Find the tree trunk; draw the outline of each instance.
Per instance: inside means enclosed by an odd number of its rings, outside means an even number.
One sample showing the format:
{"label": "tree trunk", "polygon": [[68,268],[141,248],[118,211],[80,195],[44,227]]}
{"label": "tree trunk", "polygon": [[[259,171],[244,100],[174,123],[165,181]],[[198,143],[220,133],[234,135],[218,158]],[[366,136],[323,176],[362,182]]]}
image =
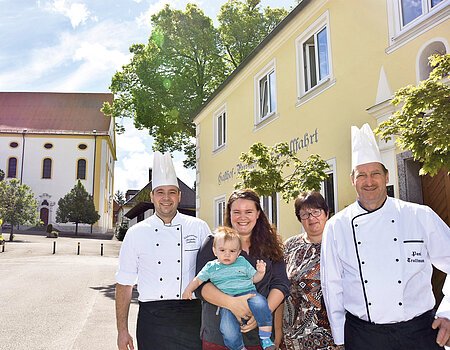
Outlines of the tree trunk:
{"label": "tree trunk", "polygon": [[14,225],[12,223],[11,226],[9,240],[11,242],[12,242],[14,238],[13,229],[14,229]]}
{"label": "tree trunk", "polygon": [[76,229],[75,234],[78,235],[78,222],[76,222]]}

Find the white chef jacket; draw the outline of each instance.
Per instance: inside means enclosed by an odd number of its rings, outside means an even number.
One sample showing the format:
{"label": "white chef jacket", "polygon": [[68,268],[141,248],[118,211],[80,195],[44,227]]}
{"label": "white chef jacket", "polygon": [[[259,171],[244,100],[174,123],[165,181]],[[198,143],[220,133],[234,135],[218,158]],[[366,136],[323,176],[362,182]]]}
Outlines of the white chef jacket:
{"label": "white chef jacket", "polygon": [[[323,236],[321,258],[321,281],[326,308],[334,339],[336,344],[344,344],[344,332],[345,310],[364,320],[375,323],[392,323],[409,320],[433,308],[435,303],[431,285],[432,264],[447,274],[450,272],[450,229],[429,207],[388,197],[382,207],[369,213],[356,202],[332,217],[326,224]],[[450,318],[450,307],[447,300],[440,304],[446,306],[439,309],[438,315]],[[450,293],[443,298],[450,299]]]}
{"label": "white chef jacket", "polygon": [[204,240],[210,233],[209,227],[203,220],[182,214],[177,212],[171,223],[166,225],[156,214],[129,228],[121,247],[119,258],[119,266],[116,275],[116,282],[123,285],[133,285],[137,283],[137,287],[139,295],[138,300],[143,302],[159,300],[168,300],[181,299],[182,292],[195,276],[196,256]]}

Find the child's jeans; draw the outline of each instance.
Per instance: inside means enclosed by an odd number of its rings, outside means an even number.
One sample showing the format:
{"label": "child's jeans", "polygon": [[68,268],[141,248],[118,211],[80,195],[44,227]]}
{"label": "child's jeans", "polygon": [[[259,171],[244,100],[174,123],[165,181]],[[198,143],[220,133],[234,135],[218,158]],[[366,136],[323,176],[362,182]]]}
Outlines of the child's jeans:
{"label": "child's jeans", "polygon": [[[220,330],[223,336],[224,344],[231,350],[241,350],[244,346],[240,325],[235,315],[229,310],[225,308],[220,308],[220,315],[221,319],[220,324]],[[248,305],[259,327],[272,326],[272,314],[268,306],[267,299],[263,296],[255,291],[245,292],[234,296],[250,294],[256,294],[255,296],[248,299]]]}

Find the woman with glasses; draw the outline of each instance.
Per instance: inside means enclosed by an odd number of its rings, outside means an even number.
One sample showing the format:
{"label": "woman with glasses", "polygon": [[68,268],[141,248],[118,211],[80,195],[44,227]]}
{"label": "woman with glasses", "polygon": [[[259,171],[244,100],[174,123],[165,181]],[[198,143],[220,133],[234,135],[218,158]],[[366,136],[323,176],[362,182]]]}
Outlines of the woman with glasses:
{"label": "woman with glasses", "polygon": [[317,350],[339,349],[333,341],[322,295],[320,280],[320,256],[322,235],[329,213],[328,207],[322,195],[317,192],[304,192],[297,198],[294,205],[296,216],[304,228],[305,232],[289,238],[285,243],[284,256],[287,268],[287,274],[291,283],[290,295],[278,309],[275,316],[276,342],[282,350],[298,350],[302,349]]}

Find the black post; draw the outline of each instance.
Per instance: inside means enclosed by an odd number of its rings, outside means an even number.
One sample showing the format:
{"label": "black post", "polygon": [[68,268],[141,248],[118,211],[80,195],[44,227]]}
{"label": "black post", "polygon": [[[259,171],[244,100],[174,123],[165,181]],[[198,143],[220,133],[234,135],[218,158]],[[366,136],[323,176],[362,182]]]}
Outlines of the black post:
{"label": "black post", "polygon": [[78,242],[77,255],[80,255],[80,242]]}
{"label": "black post", "polygon": [[5,242],[3,242],[2,247],[2,252],[6,251],[5,250]]}
{"label": "black post", "polygon": [[101,256],[103,256],[103,243],[101,243]]}
{"label": "black post", "polygon": [[56,252],[56,241],[53,241],[53,254],[57,253]]}

